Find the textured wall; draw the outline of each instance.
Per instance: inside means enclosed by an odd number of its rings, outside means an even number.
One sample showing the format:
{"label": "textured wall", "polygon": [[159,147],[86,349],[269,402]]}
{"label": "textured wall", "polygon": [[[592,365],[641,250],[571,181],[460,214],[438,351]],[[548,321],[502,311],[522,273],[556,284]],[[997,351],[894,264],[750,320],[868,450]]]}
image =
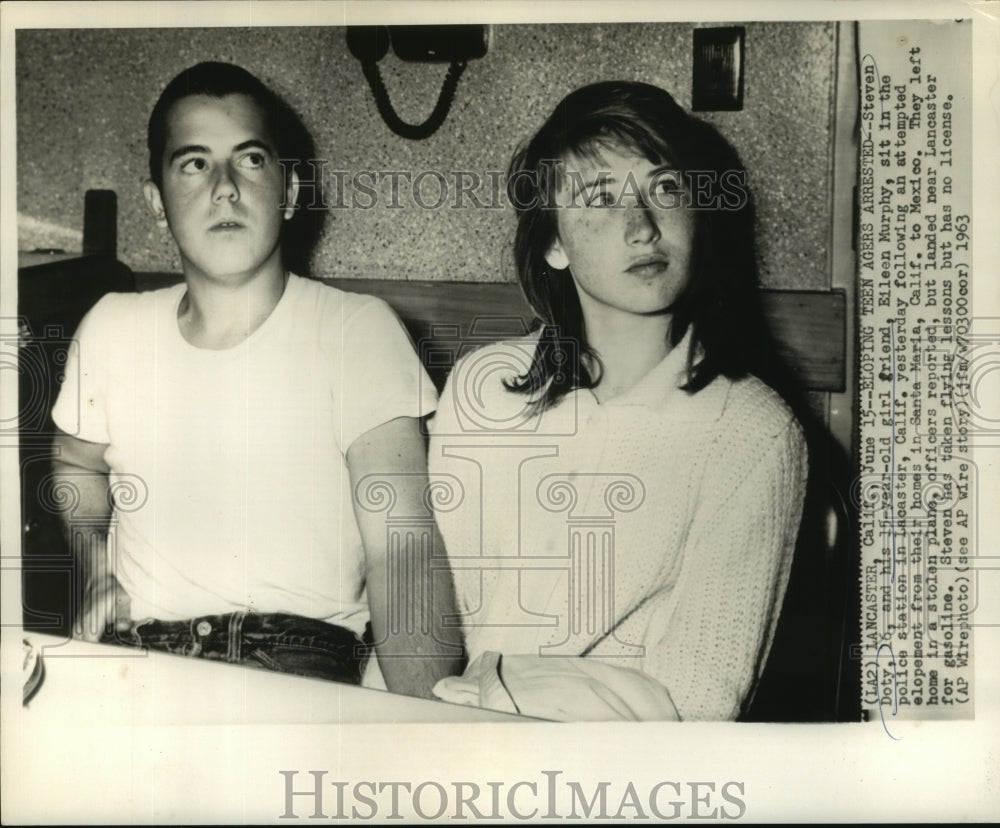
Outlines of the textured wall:
{"label": "textured wall", "polygon": [[[208,59],[237,62],[267,81],[301,113],[330,169],[355,173],[364,169],[423,171],[503,171],[514,147],[534,130],[563,95],[581,84],[614,77],[647,81],[668,88],[686,107],[690,102],[691,24],[601,24],[495,26],[489,55],[468,65],[447,123],[431,138],[417,143],[397,137],[382,124],[358,65],[346,48],[343,28],[18,31],[17,38],[18,198],[20,248],[78,246],[85,189],[115,189],[119,197],[119,257],[135,270],[180,270],[173,243],[152,224],[141,197],[140,184],[146,174],[145,125],[150,110],[164,84],[185,66]],[[784,287],[828,287],[829,171],[836,32],[831,24],[760,23],[747,25],[744,111],[710,115],[744,155],[759,204],[765,284]],[[512,210],[471,206],[455,209],[453,195],[441,209],[420,209],[404,196],[398,209],[387,208],[387,197],[370,209],[333,209],[316,255],[315,271],[328,276],[499,281],[513,280],[508,250],[513,226]],[[380,64],[398,114],[408,121],[421,122],[433,107],[446,68],[440,64],[403,64],[391,53]],[[497,201],[486,184],[476,195],[486,206]],[[426,179],[425,199],[435,199],[436,181]]]}

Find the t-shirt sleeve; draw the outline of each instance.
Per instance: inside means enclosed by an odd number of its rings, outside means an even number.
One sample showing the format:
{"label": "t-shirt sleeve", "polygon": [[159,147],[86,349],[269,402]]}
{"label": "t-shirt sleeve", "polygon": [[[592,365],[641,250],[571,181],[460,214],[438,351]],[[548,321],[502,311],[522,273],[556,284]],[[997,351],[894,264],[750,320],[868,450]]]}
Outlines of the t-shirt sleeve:
{"label": "t-shirt sleeve", "polygon": [[805,445],[798,424],[791,421],[780,435],[761,444],[762,453],[736,464],[745,476],[732,487],[722,485],[709,494],[693,524],[685,550],[685,563],[676,587],[656,610],[659,617],[650,627],[665,629],[660,639],[649,641],[645,669],[665,684],[683,720],[730,720],[737,717],[759,674],[769,649],[787,585],[801,515],[807,470]]}
{"label": "t-shirt sleeve", "polygon": [[113,307],[115,301],[112,294],[103,298],[85,315],[73,337],[62,372],[63,377],[52,415],[55,425],[65,433],[90,442],[106,444],[110,442],[106,407],[106,352],[104,344],[108,332],[107,328],[114,316]]}
{"label": "t-shirt sleeve", "polygon": [[339,387],[332,389],[340,407],[340,444],[344,453],[357,438],[374,428],[399,417],[422,417],[434,412],[437,401],[437,391],[422,365],[406,330],[386,302],[373,297],[365,297],[358,306],[347,313],[342,329],[342,341],[337,343],[340,353]]}

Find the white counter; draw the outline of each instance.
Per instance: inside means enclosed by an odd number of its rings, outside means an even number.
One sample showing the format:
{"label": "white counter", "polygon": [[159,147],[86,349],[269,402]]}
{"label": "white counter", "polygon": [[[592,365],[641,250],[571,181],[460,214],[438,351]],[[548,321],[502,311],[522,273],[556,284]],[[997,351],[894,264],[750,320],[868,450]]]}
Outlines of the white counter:
{"label": "white counter", "polygon": [[[29,718],[45,722],[47,726],[65,724],[189,725],[330,724],[519,721],[520,717],[458,705],[397,695],[382,691],[190,658],[57,638],[36,633],[23,634],[41,654],[45,674],[40,686],[25,708]],[[14,676],[21,668],[22,649],[13,635],[5,636],[4,672]]]}

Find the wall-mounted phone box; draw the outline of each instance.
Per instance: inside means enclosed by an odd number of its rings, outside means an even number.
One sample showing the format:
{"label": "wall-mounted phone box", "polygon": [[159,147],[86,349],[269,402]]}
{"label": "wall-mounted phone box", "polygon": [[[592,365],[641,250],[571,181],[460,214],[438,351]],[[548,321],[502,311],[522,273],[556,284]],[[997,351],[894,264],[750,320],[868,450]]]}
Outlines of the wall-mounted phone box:
{"label": "wall-mounted phone box", "polygon": [[484,57],[488,50],[488,27],[484,25],[465,25],[417,26],[390,26],[390,37],[393,50],[400,60],[416,62],[442,62],[465,61]]}

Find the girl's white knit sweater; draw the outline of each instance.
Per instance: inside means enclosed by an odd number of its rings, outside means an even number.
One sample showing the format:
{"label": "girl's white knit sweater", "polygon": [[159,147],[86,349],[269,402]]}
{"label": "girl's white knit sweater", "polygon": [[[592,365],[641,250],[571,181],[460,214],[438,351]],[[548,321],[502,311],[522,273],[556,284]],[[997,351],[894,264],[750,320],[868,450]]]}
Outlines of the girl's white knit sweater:
{"label": "girl's white knit sweater", "polygon": [[528,414],[525,396],[508,391],[501,381],[524,372],[535,349],[534,336],[482,348],[463,358],[450,375],[433,422],[429,459],[436,514],[454,574],[470,661],[486,651],[595,658],[648,673],[666,687],[683,720],[735,719],[758,678],[771,642],[787,583],[805,493],[807,462],[802,429],[780,397],[756,378],[717,379],[693,396],[681,389],[688,345],[685,339],[633,389],[601,405],[589,390],[576,391],[538,417]]}

